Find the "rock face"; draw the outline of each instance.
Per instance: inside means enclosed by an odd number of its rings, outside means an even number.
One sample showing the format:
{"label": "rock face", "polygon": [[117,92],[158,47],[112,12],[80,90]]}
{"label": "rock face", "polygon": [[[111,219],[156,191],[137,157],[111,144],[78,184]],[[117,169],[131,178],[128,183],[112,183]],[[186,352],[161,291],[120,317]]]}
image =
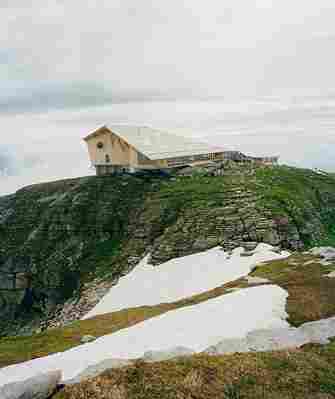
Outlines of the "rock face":
{"label": "rock face", "polygon": [[144,178],[132,176],[114,176],[81,178],[31,186],[18,191],[15,195],[0,198],[0,335],[29,333],[66,324],[81,317],[95,305],[118,279],[129,272],[147,252],[151,252],[151,262],[156,265],[175,257],[187,255],[220,245],[228,251],[243,244],[247,252],[253,250],[255,243],[262,242],[291,249],[297,249],[332,237],[335,220],[335,178],[304,170],[282,167],[249,170],[235,167],[221,176],[176,177],[172,179]]}
{"label": "rock face", "polygon": [[56,371],[43,374],[25,381],[16,383],[8,384],[0,388],[0,399],[47,399],[56,391],[57,387],[61,380],[62,375],[60,371]]}
{"label": "rock face", "polygon": [[[28,187],[19,191],[14,195],[0,199],[0,319],[6,319],[5,323],[0,324],[0,333],[28,332],[41,327],[41,322],[49,315],[55,317],[57,312],[61,311],[66,300],[72,303],[80,302],[80,292],[84,289],[90,296],[90,301],[98,301],[110,287],[110,283],[99,282],[98,276],[110,273],[109,281],[114,281],[114,275],[119,275],[118,266],[109,267],[110,263],[126,236],[129,223],[143,207],[143,197],[152,184],[129,176],[123,176],[118,178],[108,177],[102,179],[93,177],[55,182]],[[73,313],[67,320],[76,319],[81,314]],[[95,290],[90,290],[90,284],[83,286],[91,282]],[[81,302],[85,312],[88,308]],[[124,265],[119,266],[124,271]]]}

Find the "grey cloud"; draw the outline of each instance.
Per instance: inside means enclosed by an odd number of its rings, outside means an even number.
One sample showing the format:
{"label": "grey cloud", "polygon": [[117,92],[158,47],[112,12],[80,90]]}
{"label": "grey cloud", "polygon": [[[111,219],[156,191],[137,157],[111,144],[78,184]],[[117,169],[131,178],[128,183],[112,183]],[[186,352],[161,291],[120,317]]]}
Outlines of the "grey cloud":
{"label": "grey cloud", "polygon": [[114,90],[110,87],[105,87],[94,82],[72,82],[74,83],[46,84],[45,86],[30,88],[19,88],[8,90],[10,94],[6,96],[0,96],[0,113],[14,114],[25,112],[36,112],[44,111],[51,108],[56,109],[63,109],[84,108],[90,106],[96,106],[110,104],[126,103],[130,101],[134,101],[139,102],[151,100],[159,101],[164,100],[174,100],[192,97],[192,89],[180,87],[166,92],[162,91],[158,88],[154,89],[122,90]]}
{"label": "grey cloud", "polygon": [[259,0],[246,1],[238,0],[213,0],[210,4],[193,0],[147,1],[135,3],[131,0],[115,0],[95,2],[82,1],[79,9],[76,3],[52,0],[26,1],[23,8],[18,1],[6,2],[0,17],[0,36],[1,60],[0,75],[5,87],[4,93],[0,94],[0,101],[3,113],[15,108],[20,110],[36,108],[69,107],[94,104],[153,98],[236,96],[267,94],[279,89],[310,87],[324,89],[335,85],[333,46],[335,7],[332,1],[305,1],[303,7],[286,0],[279,2]]}

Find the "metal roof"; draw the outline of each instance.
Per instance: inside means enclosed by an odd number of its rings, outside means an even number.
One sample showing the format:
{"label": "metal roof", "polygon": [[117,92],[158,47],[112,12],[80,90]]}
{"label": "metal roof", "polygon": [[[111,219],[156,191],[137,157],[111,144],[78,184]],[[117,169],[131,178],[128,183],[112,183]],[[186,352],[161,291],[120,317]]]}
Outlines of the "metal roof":
{"label": "metal roof", "polygon": [[[176,157],[196,155],[219,152],[223,152],[222,148],[204,143],[198,142],[191,139],[168,132],[159,130],[144,126],[109,125],[105,125],[106,128],[117,135],[140,152],[152,160],[156,160]],[[86,138],[87,140],[91,135]]]}

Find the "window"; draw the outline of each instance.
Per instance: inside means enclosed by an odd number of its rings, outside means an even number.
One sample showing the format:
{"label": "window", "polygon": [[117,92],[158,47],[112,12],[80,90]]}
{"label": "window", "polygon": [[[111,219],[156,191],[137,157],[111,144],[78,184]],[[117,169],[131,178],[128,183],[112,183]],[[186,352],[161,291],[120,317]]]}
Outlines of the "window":
{"label": "window", "polygon": [[107,155],[106,153],[105,158],[106,163],[110,163],[110,157],[108,153]]}
{"label": "window", "polygon": [[99,141],[97,144],[97,148],[100,149],[102,149],[104,146],[103,142]]}

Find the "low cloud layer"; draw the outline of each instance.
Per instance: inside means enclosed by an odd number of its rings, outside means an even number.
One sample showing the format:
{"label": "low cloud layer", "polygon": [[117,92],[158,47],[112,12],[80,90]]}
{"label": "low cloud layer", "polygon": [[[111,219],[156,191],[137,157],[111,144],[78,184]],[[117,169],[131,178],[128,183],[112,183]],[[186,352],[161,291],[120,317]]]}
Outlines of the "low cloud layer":
{"label": "low cloud layer", "polygon": [[195,98],[251,96],[278,93],[282,90],[321,90],[326,91],[335,87],[334,67],[335,7],[333,0],[307,0],[303,2],[288,0],[277,1],[273,0],[214,0],[207,4],[200,0],[146,0],[139,2],[124,0],[66,2],[62,0],[27,0],[23,3],[13,0],[2,5],[0,20],[0,78],[3,83],[0,95],[0,112],[19,112],[26,110],[75,107],[158,98]]}
{"label": "low cloud layer", "polygon": [[25,113],[14,117],[9,115],[2,118],[2,128],[10,134],[3,138],[7,142],[2,146],[8,150],[2,157],[2,164],[15,166],[11,175],[0,176],[0,195],[12,192],[19,188],[33,183],[93,174],[94,170],[90,166],[87,150],[82,138],[94,129],[104,124],[123,124],[146,125],[168,130],[223,146],[227,149],[235,149],[254,155],[280,155],[281,162],[302,167],[319,168],[335,172],[335,134],[335,96],[316,96],[312,97],[260,98],[253,101],[249,100],[232,102],[224,101],[194,101],[190,102],[174,101],[129,102],[103,106],[29,114]]}

